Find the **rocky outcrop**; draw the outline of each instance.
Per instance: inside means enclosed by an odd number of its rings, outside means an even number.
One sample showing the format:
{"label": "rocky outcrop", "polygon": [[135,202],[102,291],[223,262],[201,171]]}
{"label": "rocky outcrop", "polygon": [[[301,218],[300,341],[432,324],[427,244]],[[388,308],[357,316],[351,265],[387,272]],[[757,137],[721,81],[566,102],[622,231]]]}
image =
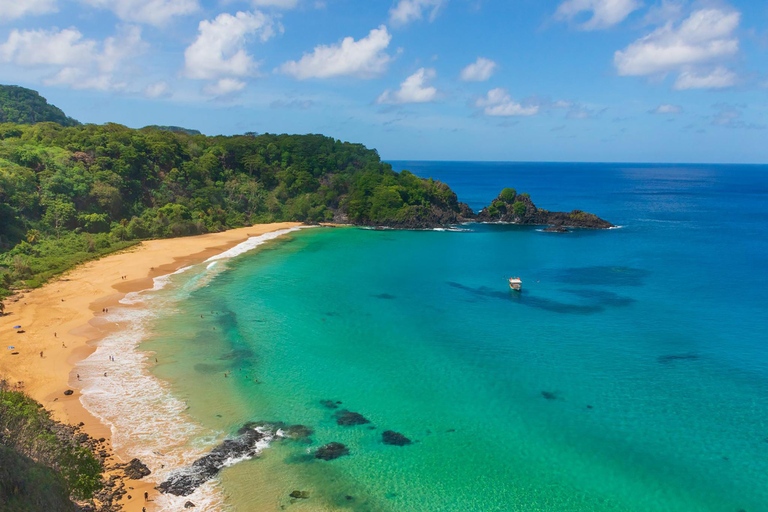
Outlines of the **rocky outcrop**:
{"label": "rocky outcrop", "polygon": [[365,417],[358,413],[346,410],[342,410],[335,413],[334,416],[338,425],[343,426],[354,426],[366,424],[371,423]]}
{"label": "rocky outcrop", "polygon": [[138,480],[143,478],[151,474],[151,472],[147,466],[138,459],[134,458],[124,467],[124,471],[126,476],[130,479]]}
{"label": "rocky outcrop", "polygon": [[237,432],[237,436],[225,440],[206,455],[194,462],[191,466],[177,471],[170,475],[168,479],[156,488],[162,492],[179,496],[187,496],[193,493],[199,486],[215,477],[225,466],[233,461],[249,459],[258,455],[260,442],[269,440],[276,437],[297,440],[304,439],[313,433],[311,428],[301,425],[289,425],[279,422],[252,422],[246,424]]}
{"label": "rocky outcrop", "polygon": [[315,453],[315,458],[326,461],[333,460],[343,456],[349,455],[349,449],[344,444],[336,442],[332,442],[318,448]]}
{"label": "rocky outcrop", "polygon": [[536,207],[528,194],[518,194],[512,189],[504,189],[500,195],[487,207],[482,210],[474,219],[479,222],[550,226],[546,231],[562,233],[567,232],[567,228],[605,229],[613,227],[611,223],[593,214],[577,210],[569,212],[553,212]]}
{"label": "rocky outcrop", "polygon": [[384,444],[398,446],[403,446],[411,444],[412,442],[411,440],[402,434],[394,431],[389,430],[382,433],[382,440]]}

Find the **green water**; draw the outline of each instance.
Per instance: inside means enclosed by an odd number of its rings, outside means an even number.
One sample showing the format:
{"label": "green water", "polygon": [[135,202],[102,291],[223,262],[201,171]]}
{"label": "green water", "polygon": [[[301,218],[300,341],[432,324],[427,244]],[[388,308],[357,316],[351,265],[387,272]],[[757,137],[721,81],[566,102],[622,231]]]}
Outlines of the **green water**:
{"label": "green water", "polygon": [[[165,294],[183,296],[153,324],[153,337],[141,346],[159,358],[152,371],[188,406],[184,416],[203,430],[187,442],[198,450],[215,445],[213,437],[232,434],[246,421],[267,420],[310,425],[315,431],[311,445],[276,442],[257,459],[241,462],[221,472],[219,485],[229,507],[236,511],[334,509],[369,511],[692,511],[768,511],[768,454],[764,366],[752,360],[737,368],[720,342],[723,333],[709,324],[710,314],[685,288],[668,286],[670,280],[685,280],[669,262],[649,261],[641,235],[630,230],[553,236],[532,229],[472,226],[473,232],[386,232],[351,229],[313,229],[294,234],[226,263],[228,268],[200,287],[209,271],[202,265],[176,277]],[[340,427],[320,401],[330,399],[368,418],[373,426]],[[352,455],[329,462],[311,460],[306,452],[333,440],[347,444]],[[738,323],[746,337],[762,330],[755,303]],[[399,447],[383,445],[380,433],[391,429],[408,436],[415,444]],[[521,296],[509,292],[504,281],[511,271],[524,277],[527,286]],[[310,491],[311,499],[292,503],[287,494],[296,489]]]}

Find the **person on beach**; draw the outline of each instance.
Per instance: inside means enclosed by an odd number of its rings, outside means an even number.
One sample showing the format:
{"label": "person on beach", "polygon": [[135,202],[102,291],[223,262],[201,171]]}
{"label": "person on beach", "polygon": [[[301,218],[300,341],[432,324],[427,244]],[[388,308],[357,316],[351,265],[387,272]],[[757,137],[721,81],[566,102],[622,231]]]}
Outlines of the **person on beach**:
{"label": "person on beach", "polygon": [[107,372],[104,372],[104,377],[107,377]]}
{"label": "person on beach", "polygon": [[80,377],[79,372],[77,375],[77,380],[80,381],[81,380]]}
{"label": "person on beach", "polygon": [[148,501],[148,492],[145,491],[144,493],[144,497],[145,501]]}
{"label": "person on beach", "polygon": [[40,357],[43,358],[43,351],[40,352]]}

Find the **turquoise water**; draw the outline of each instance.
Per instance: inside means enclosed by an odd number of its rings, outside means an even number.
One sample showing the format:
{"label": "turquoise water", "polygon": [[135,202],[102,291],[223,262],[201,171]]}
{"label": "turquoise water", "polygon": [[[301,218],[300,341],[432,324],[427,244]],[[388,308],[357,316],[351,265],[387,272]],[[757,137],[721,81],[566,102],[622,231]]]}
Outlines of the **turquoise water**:
{"label": "turquoise water", "polygon": [[[624,227],[615,230],[557,235],[526,227],[469,225],[461,232],[376,231],[347,228],[303,230],[227,262],[227,269],[199,287],[204,265],[177,276],[165,293],[179,297],[152,325],[153,337],[141,346],[159,357],[153,371],[187,407],[185,414],[208,433],[232,434],[246,421],[265,420],[307,424],[315,429],[312,445],[275,443],[259,457],[224,470],[219,482],[231,510],[295,508],[413,511],[768,511],[768,349],[766,345],[768,181],[764,167],[667,167],[558,165],[409,163],[414,172],[444,179],[475,207],[493,197],[502,185],[522,183],[540,207],[590,210]],[[330,399],[370,419],[373,426],[340,427],[320,401]],[[352,455],[330,462],[307,460],[306,451],[331,441],[347,443]],[[380,433],[391,428],[416,441],[405,448],[383,445]],[[520,274],[526,286],[522,294],[509,293],[505,278]],[[311,499],[292,504],[287,495],[295,489],[310,489]],[[210,436],[202,435],[188,442],[198,448],[213,444]]]}

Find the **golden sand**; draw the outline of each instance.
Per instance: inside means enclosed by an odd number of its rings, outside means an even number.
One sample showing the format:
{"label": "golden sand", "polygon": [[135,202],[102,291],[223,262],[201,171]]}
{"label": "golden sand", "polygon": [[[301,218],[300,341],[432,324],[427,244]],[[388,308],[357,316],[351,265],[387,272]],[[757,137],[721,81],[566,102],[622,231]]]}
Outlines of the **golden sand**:
{"label": "golden sand", "polygon": [[[250,237],[297,226],[299,223],[274,223],[230,230],[225,232],[189,237],[146,241],[129,249],[80,266],[40,288],[18,295],[12,301],[6,301],[6,315],[0,317],[0,377],[12,384],[23,383],[22,390],[49,409],[57,420],[71,424],[84,423],[83,430],[94,438],[106,438],[109,447],[110,430],[81,405],[77,378],[73,371],[74,366],[94,351],[99,339],[115,327],[99,317],[104,309],[116,304],[126,293],[152,288],[154,277],[167,274],[185,266],[201,262],[246,240]],[[127,512],[141,512],[142,507],[152,511],[152,498],[156,493],[151,484],[127,479],[124,485],[133,499],[123,499],[122,504]],[[144,503],[144,491],[149,493],[151,501]],[[127,462],[113,456],[108,462]],[[63,395],[66,389],[73,389],[74,395]],[[17,333],[16,325],[21,325],[24,333]]]}

